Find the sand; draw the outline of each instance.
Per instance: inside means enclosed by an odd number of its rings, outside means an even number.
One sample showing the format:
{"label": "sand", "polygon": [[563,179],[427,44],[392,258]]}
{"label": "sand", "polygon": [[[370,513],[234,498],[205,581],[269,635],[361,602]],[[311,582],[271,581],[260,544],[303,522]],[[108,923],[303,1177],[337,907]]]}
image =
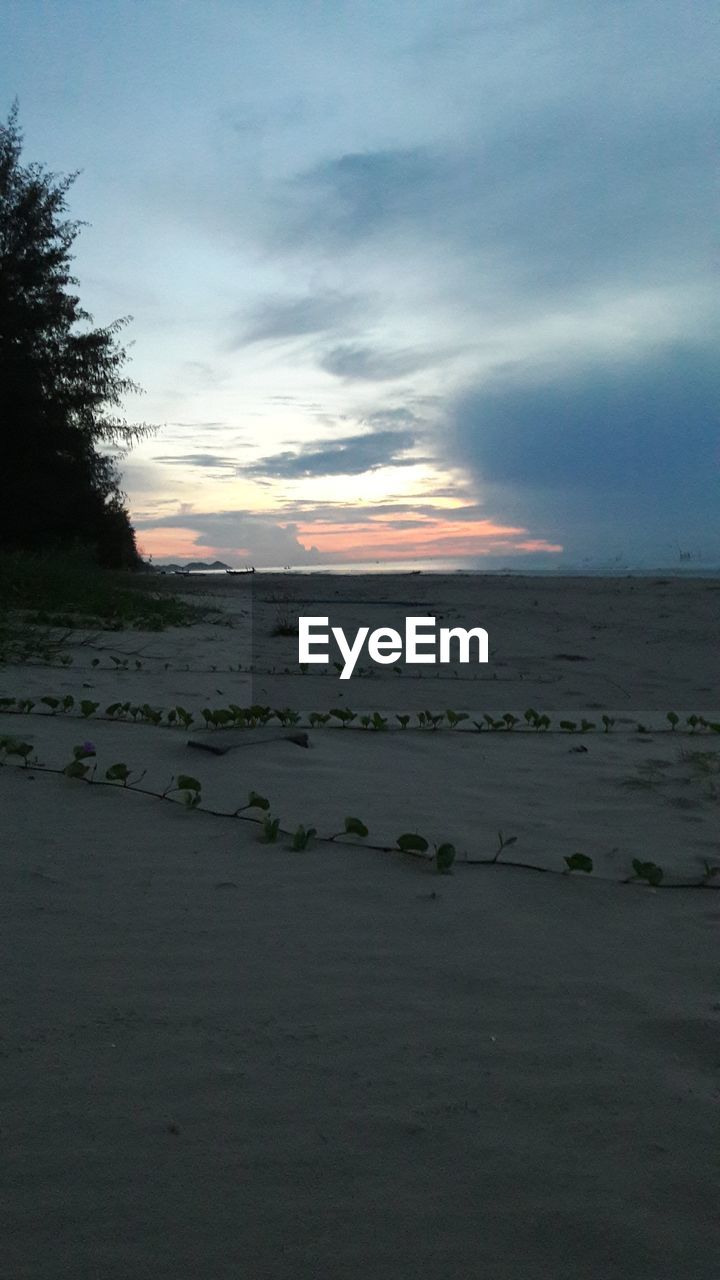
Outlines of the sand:
{"label": "sand", "polygon": [[[33,715],[1,714],[0,732],[29,740],[44,768],[2,767],[2,1038],[4,1238],[0,1275],[16,1280],[225,1277],[271,1280],[619,1278],[715,1277],[718,1252],[719,897],[714,890],[625,884],[634,857],[661,865],[665,886],[702,881],[704,864],[720,863],[720,738],[707,731],[670,733],[666,711],[720,720],[717,654],[720,582],[646,579],[276,577],[175,581],[196,602],[225,611],[191,627],[159,633],[78,633],[64,646],[72,665],[29,664],[0,670],[0,695],[36,699]],[[324,603],[373,626],[430,609],[450,624],[487,626],[493,655],[487,667],[415,674],[386,671],[341,684],[334,675],[296,674],[296,640],[271,634],[278,617]],[[191,749],[182,729],[48,713],[38,699],[67,694],[106,704],[124,700],[192,710],[253,701],[310,712],[338,706],[387,715],[392,731],[310,727],[308,749],[280,739],[270,725],[221,757]],[[312,824],[321,837],[340,831],[348,814],[366,822],[371,845],[391,845],[408,830],[457,847],[453,875],[437,876],[430,861],[319,838],[304,852],[260,842],[255,824],[213,814],[243,806],[252,788],[268,798],[285,831]],[[154,792],[185,771],[202,781],[200,809],[56,775],[86,738],[96,746],[98,771],[124,760]],[[475,732],[471,721],[529,707],[559,719],[615,720],[610,733]],[[470,715],[456,730],[400,730],[395,715],[451,707]],[[593,857],[593,875],[557,875],[574,851]],[[498,831],[517,839],[491,867]],[[249,675],[249,624],[252,615],[257,670]],[[503,856],[546,871],[502,866]]]}

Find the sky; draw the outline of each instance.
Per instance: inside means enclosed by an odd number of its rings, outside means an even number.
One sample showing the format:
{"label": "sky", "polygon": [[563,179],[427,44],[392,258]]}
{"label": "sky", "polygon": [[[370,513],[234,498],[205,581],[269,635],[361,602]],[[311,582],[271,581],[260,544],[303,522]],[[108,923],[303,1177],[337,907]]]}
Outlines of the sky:
{"label": "sky", "polygon": [[720,459],[716,204],[718,26],[713,4],[693,0],[343,0],[0,0],[2,115],[18,97],[25,155],[58,173],[80,172],[69,194],[70,213],[86,222],[75,248],[80,298],[98,325],[127,315],[128,372],[145,391],[126,400],[126,418],[158,427],[120,463],[139,547],[156,561],[200,559],[266,566],[456,559],[473,567],[666,567],[720,565]]}

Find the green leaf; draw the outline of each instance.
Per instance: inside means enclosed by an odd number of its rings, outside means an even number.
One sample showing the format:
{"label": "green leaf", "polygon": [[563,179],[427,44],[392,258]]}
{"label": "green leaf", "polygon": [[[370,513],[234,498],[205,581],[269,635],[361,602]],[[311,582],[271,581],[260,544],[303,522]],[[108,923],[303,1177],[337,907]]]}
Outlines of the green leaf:
{"label": "green leaf", "polygon": [[345,833],[352,834],[364,838],[368,836],[369,832],[368,828],[360,819],[353,817],[345,817]]}
{"label": "green leaf", "polygon": [[80,709],[83,717],[88,718],[94,714],[100,703],[87,700],[82,700],[80,703]]}
{"label": "green leaf", "polygon": [[200,781],[189,775],[179,775],[176,779],[176,789],[181,790],[185,790],[200,793],[202,785]]}
{"label": "green leaf", "polygon": [[450,843],[444,843],[436,848],[436,868],[439,873],[449,873],[456,856],[456,851],[454,846]]}
{"label": "green leaf", "polygon": [[449,724],[450,724],[451,728],[455,728],[460,723],[470,718],[469,717],[468,713],[458,713],[452,710],[447,710],[445,714]]}
{"label": "green leaf", "polygon": [[41,698],[41,702],[46,705],[52,710],[55,710],[60,704],[59,699],[54,697],[46,696]]}
{"label": "green leaf", "polygon": [[263,810],[269,810],[270,806],[269,800],[253,790],[250,790],[248,797],[247,808],[257,808]]}
{"label": "green leaf", "polygon": [[565,857],[565,861],[569,872],[575,871],[579,871],[590,874],[593,869],[593,862],[590,857],[581,853],[577,853]]}
{"label": "green leaf", "polygon": [[643,862],[638,859],[633,859],[632,864],[635,875],[638,879],[645,880],[649,885],[656,886],[662,882],[664,874],[662,868],[652,862]]}
{"label": "green leaf", "polygon": [[130,775],[130,771],[125,763],[119,762],[107,769],[105,776],[107,781],[120,781],[125,782]]}
{"label": "green leaf", "polygon": [[425,852],[428,848],[428,842],[421,836],[415,833],[407,833],[400,835],[397,839],[397,845],[400,850],[406,852]]}
{"label": "green leaf", "polygon": [[304,826],[300,825],[296,830],[292,839],[292,850],[299,851],[305,850],[312,839],[316,834],[316,829],[312,827],[306,829]]}
{"label": "green leaf", "polygon": [[85,779],[91,767],[84,764],[79,760],[75,759],[64,767],[63,772],[65,776],[72,778]]}

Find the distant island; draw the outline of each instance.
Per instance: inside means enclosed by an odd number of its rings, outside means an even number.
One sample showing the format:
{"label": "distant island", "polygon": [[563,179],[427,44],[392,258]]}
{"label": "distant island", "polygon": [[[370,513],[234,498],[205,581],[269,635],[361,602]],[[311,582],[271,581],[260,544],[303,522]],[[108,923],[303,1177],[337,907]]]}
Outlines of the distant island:
{"label": "distant island", "polygon": [[159,562],[155,563],[153,567],[163,572],[188,572],[211,571],[227,571],[232,567],[217,560],[211,563],[200,561],[193,561],[183,564]]}

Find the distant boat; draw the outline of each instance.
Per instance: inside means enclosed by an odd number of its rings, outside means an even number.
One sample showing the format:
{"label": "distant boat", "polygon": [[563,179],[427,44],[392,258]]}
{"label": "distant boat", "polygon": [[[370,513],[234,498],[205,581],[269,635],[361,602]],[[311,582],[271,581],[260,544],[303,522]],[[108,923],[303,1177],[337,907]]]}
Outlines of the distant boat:
{"label": "distant boat", "polygon": [[256,573],[254,567],[249,567],[244,569],[234,569],[228,568],[224,571],[231,576],[242,576]]}

